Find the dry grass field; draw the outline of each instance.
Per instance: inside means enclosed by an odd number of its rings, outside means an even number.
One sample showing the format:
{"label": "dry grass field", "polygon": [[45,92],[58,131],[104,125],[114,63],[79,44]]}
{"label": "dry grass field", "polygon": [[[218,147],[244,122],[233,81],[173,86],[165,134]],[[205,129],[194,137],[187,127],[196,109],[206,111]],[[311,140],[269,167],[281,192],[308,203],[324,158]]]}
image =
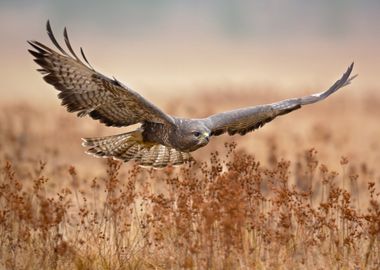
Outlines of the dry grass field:
{"label": "dry grass field", "polygon": [[[380,269],[380,263],[380,132],[380,97],[356,89],[354,83],[324,101],[278,118],[256,131],[245,136],[221,136],[213,139],[208,146],[193,154],[198,163],[176,168],[170,167],[160,170],[147,169],[106,159],[97,159],[84,154],[80,138],[111,134],[121,131],[104,127],[90,119],[79,119],[68,113],[56,102],[48,107],[32,103],[0,104],[0,269],[284,269]],[[200,117],[221,110],[276,101],[293,95],[268,89],[205,89],[205,93],[179,100],[172,100],[165,105],[166,111],[175,115]],[[304,89],[299,89],[292,94],[307,94]]]}

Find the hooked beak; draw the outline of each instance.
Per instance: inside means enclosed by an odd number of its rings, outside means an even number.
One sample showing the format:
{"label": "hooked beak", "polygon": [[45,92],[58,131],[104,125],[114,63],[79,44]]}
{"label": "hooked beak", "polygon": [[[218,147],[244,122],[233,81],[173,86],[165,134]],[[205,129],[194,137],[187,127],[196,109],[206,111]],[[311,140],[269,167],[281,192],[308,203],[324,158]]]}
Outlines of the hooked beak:
{"label": "hooked beak", "polygon": [[205,132],[201,134],[200,137],[200,143],[198,144],[205,145],[209,142],[209,136],[210,134],[206,132]]}

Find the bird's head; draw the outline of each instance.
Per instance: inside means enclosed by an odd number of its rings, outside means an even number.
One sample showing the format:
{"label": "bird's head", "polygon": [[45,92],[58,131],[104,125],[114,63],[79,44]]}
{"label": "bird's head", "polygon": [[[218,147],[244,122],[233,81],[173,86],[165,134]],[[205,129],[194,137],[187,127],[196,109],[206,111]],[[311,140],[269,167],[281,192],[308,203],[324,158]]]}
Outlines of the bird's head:
{"label": "bird's head", "polygon": [[210,137],[210,133],[211,133],[210,129],[201,122],[199,121],[194,120],[192,121],[188,121],[187,123],[183,123],[183,125],[181,125],[181,144],[185,147],[187,151],[194,151],[201,147],[202,147],[208,144]]}

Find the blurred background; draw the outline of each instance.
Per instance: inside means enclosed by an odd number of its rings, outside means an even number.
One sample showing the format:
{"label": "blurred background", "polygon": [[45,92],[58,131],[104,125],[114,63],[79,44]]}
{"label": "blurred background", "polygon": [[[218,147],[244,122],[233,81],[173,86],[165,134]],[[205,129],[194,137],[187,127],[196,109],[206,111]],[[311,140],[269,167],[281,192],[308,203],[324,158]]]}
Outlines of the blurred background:
{"label": "blurred background", "polygon": [[[379,269],[379,246],[380,122],[380,0],[277,0],[186,0],[87,1],[69,0],[0,0],[0,269],[167,269],[171,268],[214,269],[263,268],[310,269]],[[208,145],[192,153],[197,163],[189,171],[171,167],[161,170],[135,169],[132,162],[123,163],[119,172],[116,163],[86,155],[81,143],[81,137],[96,137],[122,133],[137,127],[109,128],[88,117],[78,118],[61,107],[54,88],[43,81],[28,50],[27,40],[36,40],[52,47],[45,28],[48,18],[58,40],[63,43],[63,30],[66,25],[74,50],[83,47],[90,62],[95,69],[130,86],[168,113],[185,117],[203,117],[216,112],[307,95],[328,89],[355,60],[354,74],[360,73],[352,84],[323,101],[280,117],[251,134],[214,137]],[[229,144],[236,143],[236,151],[228,156]]]}
{"label": "blurred background", "polygon": [[28,47],[26,40],[36,40],[51,45],[45,31],[45,23],[49,18],[58,39],[61,40],[64,26],[68,27],[70,37],[74,48],[84,47],[87,56],[95,68],[109,76],[113,76],[133,87],[148,98],[160,98],[163,92],[178,95],[218,87],[227,88],[249,86],[260,88],[269,86],[285,92],[302,89],[311,92],[320,87],[327,87],[336,80],[352,61],[356,62],[355,71],[361,75],[355,82],[355,87],[361,87],[360,91],[349,90],[350,95],[361,95],[363,91],[372,91],[380,85],[378,77],[380,58],[380,1],[374,0],[355,1],[351,0],[327,0],[308,2],[299,0],[269,1],[174,1],[170,0],[158,1],[141,0],[137,1],[59,1],[37,0],[33,1],[11,0],[1,0],[0,5],[1,64],[0,100],[27,100],[38,103],[45,102],[57,104],[54,91],[41,80],[31,56],[27,52]]}
{"label": "blurred background", "polygon": [[185,117],[203,117],[216,112],[240,107],[272,102],[287,98],[309,94],[325,90],[339,78],[351,62],[355,61],[354,73],[360,74],[353,84],[334,95],[326,101],[313,105],[276,120],[249,136],[221,136],[212,140],[208,146],[193,154],[198,160],[207,158],[213,150],[223,151],[224,142],[235,140],[240,148],[254,154],[260,160],[272,162],[274,156],[295,160],[306,150],[315,146],[321,159],[339,169],[340,156],[346,156],[356,164],[377,165],[380,160],[380,128],[378,124],[380,109],[379,87],[380,39],[380,1],[325,0],[308,2],[299,0],[268,1],[146,1],[49,1],[45,0],[27,1],[4,1],[0,2],[1,63],[0,68],[0,157],[19,163],[23,160],[54,160],[57,164],[70,163],[88,170],[97,162],[104,162],[85,155],[79,138],[116,134],[135,127],[112,130],[87,117],[80,119],[66,112],[56,97],[57,91],[43,81],[29,52],[26,40],[36,40],[52,46],[44,28],[49,18],[58,40],[63,43],[63,30],[66,25],[73,47],[78,51],[82,45],[89,60],[96,69],[108,76],[114,76],[131,87],[169,113]]}

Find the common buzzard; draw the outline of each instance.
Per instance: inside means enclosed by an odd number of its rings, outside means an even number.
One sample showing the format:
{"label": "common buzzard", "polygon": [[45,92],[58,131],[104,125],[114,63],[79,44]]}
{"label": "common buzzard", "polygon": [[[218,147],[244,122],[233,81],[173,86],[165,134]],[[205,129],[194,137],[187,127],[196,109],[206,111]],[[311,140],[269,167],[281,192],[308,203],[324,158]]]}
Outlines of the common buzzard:
{"label": "common buzzard", "polygon": [[59,92],[58,96],[69,112],[76,112],[79,117],[89,116],[108,126],[120,127],[141,123],[140,127],[133,131],[111,136],[83,139],[83,145],[90,148],[86,152],[101,157],[111,157],[125,161],[134,160],[141,166],[164,167],[168,165],[179,165],[191,160],[190,152],[194,151],[208,144],[210,138],[225,133],[232,135],[237,133],[242,135],[261,127],[278,116],[288,113],[299,108],[303,105],[311,104],[324,99],[341,88],[349,84],[355,76],[350,77],[353,67],[352,63],[343,76],[326,91],[304,97],[289,99],[274,103],[243,108],[215,114],[201,119],[188,119],[172,116],[167,114],[133,90],[114,78],[109,78],[95,71],[86,58],[82,48],[80,50],[83,60],[79,58],[72,48],[65,27],[63,35],[69,53],[62,48],[54,37],[49,21],[46,26],[48,35],[59,52],[52,49],[37,41],[27,41],[35,49],[28,51],[35,57],[34,61],[42,67],[37,70],[44,75],[44,80],[55,87]]}

